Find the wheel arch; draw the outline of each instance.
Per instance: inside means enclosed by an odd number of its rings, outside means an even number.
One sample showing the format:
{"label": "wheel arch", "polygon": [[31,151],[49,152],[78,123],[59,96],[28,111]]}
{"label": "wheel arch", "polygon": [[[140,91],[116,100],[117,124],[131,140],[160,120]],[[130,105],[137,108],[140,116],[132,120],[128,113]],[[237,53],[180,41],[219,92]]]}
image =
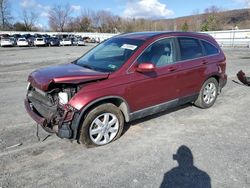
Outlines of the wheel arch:
{"label": "wheel arch", "polygon": [[211,78],[215,78],[219,85],[220,82],[220,79],[219,75],[214,74],[216,75],[212,75],[207,79]]}
{"label": "wheel arch", "polygon": [[202,85],[209,79],[211,78],[215,78],[219,85],[220,81],[220,76],[218,74],[214,73],[215,74],[210,74],[210,75],[206,77],[207,78],[203,80]]}
{"label": "wheel arch", "polygon": [[130,111],[129,106],[127,102],[124,98],[117,96],[108,96],[97,99],[91,102],[87,105],[81,110],[81,114],[80,116],[81,118],[90,111],[94,108],[102,104],[107,103],[111,103],[118,107],[121,111],[122,112],[126,122],[130,121],[129,120],[129,113]]}
{"label": "wheel arch", "polygon": [[86,115],[89,112],[96,107],[102,104],[107,103],[111,103],[118,107],[121,111],[123,115],[126,122],[128,122],[130,119],[130,115],[129,117],[130,111],[130,109],[128,104],[126,100],[123,98],[119,96],[107,96],[95,100],[91,102],[83,108],[82,108],[78,117],[77,116],[77,121],[73,129],[74,133],[75,131],[73,138],[78,140],[80,131],[81,126],[80,126]]}

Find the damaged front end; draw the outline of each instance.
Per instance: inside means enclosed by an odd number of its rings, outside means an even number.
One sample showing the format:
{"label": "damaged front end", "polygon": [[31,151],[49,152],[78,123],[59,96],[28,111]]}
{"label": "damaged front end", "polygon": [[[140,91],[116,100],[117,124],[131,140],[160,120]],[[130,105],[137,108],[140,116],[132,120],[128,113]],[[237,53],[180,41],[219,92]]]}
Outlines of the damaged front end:
{"label": "damaged front end", "polygon": [[72,124],[76,123],[76,119],[78,114],[76,109],[69,105],[68,102],[75,94],[79,88],[76,86],[61,86],[46,92],[34,87],[31,85],[29,85],[25,101],[25,107],[30,116],[48,132],[52,133],[56,133],[59,137],[71,139],[70,138],[74,137],[73,133]]}
{"label": "damaged front end", "polygon": [[75,139],[77,134],[77,130],[79,117],[80,112],[72,106],[69,105],[69,102],[74,95],[84,86],[88,85],[91,82],[96,82],[102,80],[107,79],[110,73],[101,72],[90,69],[84,68],[80,66],[70,63],[71,64],[60,65],[42,68],[35,71],[30,74],[28,78],[29,85],[28,85],[26,98],[25,101],[25,107],[30,116],[48,132],[52,133],[56,133],[59,137],[64,138]]}

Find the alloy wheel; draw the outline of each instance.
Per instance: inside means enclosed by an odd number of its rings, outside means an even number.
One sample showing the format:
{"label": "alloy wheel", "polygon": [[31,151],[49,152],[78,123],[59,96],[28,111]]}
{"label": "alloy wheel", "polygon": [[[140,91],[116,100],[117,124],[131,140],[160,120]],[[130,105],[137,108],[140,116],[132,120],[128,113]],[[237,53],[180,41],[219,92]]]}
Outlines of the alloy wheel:
{"label": "alloy wheel", "polygon": [[119,130],[119,121],[115,114],[109,113],[103,113],[94,119],[89,129],[89,135],[92,141],[97,145],[104,145],[110,142],[114,139],[117,134]]}
{"label": "alloy wheel", "polygon": [[206,104],[210,104],[215,100],[216,96],[217,89],[216,88],[215,84],[211,82],[209,82],[205,87],[203,93],[203,99]]}

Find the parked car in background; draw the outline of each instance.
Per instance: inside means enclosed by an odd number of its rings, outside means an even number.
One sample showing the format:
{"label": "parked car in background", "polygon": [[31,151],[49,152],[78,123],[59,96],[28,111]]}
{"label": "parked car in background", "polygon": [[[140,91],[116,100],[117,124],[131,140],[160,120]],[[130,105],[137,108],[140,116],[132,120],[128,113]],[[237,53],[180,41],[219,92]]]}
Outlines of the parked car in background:
{"label": "parked car in background", "polygon": [[30,116],[48,132],[56,133],[60,138],[76,139],[83,144],[97,146],[108,144],[118,138],[123,131],[124,123],[191,102],[199,108],[209,108],[214,104],[218,95],[227,82],[226,67],[226,59],[224,53],[217,43],[210,35],[198,33],[180,32],[142,32],[124,34],[113,37],[100,44],[73,62],[68,64],[54,66],[37,70],[29,75],[27,95],[25,101],[25,107]]}
{"label": "parked car in background", "polygon": [[14,37],[17,41],[18,38],[22,38],[23,37],[19,34],[14,34],[10,37]]}
{"label": "parked car in background", "polygon": [[24,34],[20,37],[22,38],[26,38],[27,39],[31,37],[33,35],[29,34]]}
{"label": "parked car in background", "polygon": [[18,38],[17,42],[17,46],[21,47],[25,47],[29,46],[29,45],[28,41],[24,38]]}
{"label": "parked car in background", "polygon": [[96,39],[95,38],[85,37],[84,38],[85,42],[88,43],[96,43]]}
{"label": "parked car in background", "polygon": [[60,41],[60,45],[63,46],[71,46],[72,44],[72,43],[71,39],[67,38],[62,39]]}
{"label": "parked car in background", "polygon": [[83,40],[87,43],[89,43],[90,39],[90,37],[82,37]]}
{"label": "parked car in background", "polygon": [[28,39],[27,37],[27,40],[29,44],[29,46],[34,46],[34,43],[35,37],[31,35],[31,37],[30,35]]}
{"label": "parked car in background", "polygon": [[45,46],[46,44],[45,39],[43,38],[35,38],[34,42],[34,46]]}
{"label": "parked car in background", "polygon": [[39,34],[40,33],[35,33],[34,36],[36,38],[43,38],[43,35]]}
{"label": "parked car in background", "polygon": [[14,47],[15,46],[17,45],[17,39],[11,36],[9,39],[10,39]]}
{"label": "parked car in background", "polygon": [[96,43],[97,42],[95,38],[91,38],[90,42],[92,43]]}
{"label": "parked car in background", "polygon": [[53,37],[51,39],[50,37],[49,46],[59,46],[60,45],[60,41],[59,38]]}
{"label": "parked car in background", "polygon": [[7,38],[12,37],[8,34],[0,34],[0,38],[2,39],[3,38]]}
{"label": "parked car in background", "polygon": [[14,46],[14,41],[9,38],[2,38],[0,44],[1,47],[10,47]]}
{"label": "parked car in background", "polygon": [[73,43],[72,41],[73,45],[80,46],[84,46],[85,45],[85,41],[81,38],[73,38]]}
{"label": "parked car in background", "polygon": [[50,46],[50,43],[51,37],[45,36],[47,37],[43,37],[43,38],[45,42],[45,46]]}

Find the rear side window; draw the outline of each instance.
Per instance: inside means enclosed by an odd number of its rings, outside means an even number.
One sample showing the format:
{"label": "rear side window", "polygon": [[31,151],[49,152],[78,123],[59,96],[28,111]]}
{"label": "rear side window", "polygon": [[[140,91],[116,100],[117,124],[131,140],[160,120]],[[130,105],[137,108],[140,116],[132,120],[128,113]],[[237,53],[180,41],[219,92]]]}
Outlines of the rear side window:
{"label": "rear side window", "polygon": [[212,55],[220,53],[219,52],[219,50],[213,45],[208,42],[201,40],[203,41],[201,41],[203,46],[205,50],[206,55]]}
{"label": "rear side window", "polygon": [[190,38],[185,38],[183,37],[178,39],[179,43],[181,56],[181,60],[193,59],[196,58],[201,57],[203,56],[202,49],[202,48],[198,39]]}

